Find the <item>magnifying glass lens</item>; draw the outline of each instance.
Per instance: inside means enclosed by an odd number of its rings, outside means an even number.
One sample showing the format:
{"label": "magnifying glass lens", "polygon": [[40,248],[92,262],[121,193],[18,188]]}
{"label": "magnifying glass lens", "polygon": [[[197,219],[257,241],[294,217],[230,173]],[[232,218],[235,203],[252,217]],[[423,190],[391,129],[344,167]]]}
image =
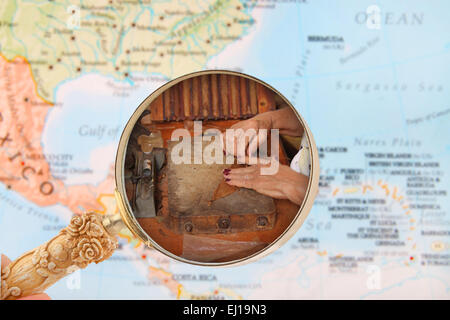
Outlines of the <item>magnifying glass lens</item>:
{"label": "magnifying glass lens", "polygon": [[318,174],[317,150],[309,130],[295,108],[277,91],[263,82],[247,75],[228,71],[205,71],[184,76],[169,82],[149,96],[139,107],[126,126],[119,145],[116,167],[117,190],[120,195],[122,213],[131,230],[149,245],[177,260],[200,265],[221,265],[238,264],[254,260],[276,249],[298,229],[308,213],[317,192]]}

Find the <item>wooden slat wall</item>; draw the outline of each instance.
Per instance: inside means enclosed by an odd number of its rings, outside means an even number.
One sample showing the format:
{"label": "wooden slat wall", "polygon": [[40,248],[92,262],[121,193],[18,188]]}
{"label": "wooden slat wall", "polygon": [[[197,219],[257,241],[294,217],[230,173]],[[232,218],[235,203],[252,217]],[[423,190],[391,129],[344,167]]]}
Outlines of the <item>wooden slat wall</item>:
{"label": "wooden slat wall", "polygon": [[274,93],[265,87],[251,80],[241,77],[231,75],[217,74],[211,74],[196,77],[185,80],[172,87],[167,90],[151,103],[150,108],[150,117],[152,121],[182,121],[186,119],[193,120],[221,120],[250,118],[258,113],[275,110]]}

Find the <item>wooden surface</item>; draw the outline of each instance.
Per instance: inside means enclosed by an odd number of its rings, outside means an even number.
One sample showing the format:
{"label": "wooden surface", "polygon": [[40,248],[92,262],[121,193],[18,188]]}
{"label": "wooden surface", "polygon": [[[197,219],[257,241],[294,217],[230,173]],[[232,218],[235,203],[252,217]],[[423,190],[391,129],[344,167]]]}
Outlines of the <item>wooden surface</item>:
{"label": "wooden surface", "polygon": [[242,77],[224,74],[208,74],[187,79],[169,88],[152,102],[149,108],[151,111],[150,117],[152,121],[173,121],[194,120],[200,119],[205,120],[245,119],[266,111],[275,110],[275,104],[274,93],[262,85],[252,80]]}
{"label": "wooden surface", "polygon": [[[223,181],[223,170],[232,167],[241,167],[245,166],[236,164],[233,156],[224,156],[221,147],[217,155],[213,155],[215,159],[219,159],[218,163],[208,163],[204,160],[200,163],[194,163],[195,155],[200,156],[203,152],[212,142],[203,141],[203,148],[196,151],[191,138],[191,160],[190,164],[175,164],[171,159],[172,149],[178,145],[179,141],[171,141],[168,150],[166,175],[168,180],[169,210],[170,225],[176,233],[207,234],[238,232],[272,228],[276,213],[273,199],[250,189],[240,188],[235,188],[233,192],[226,197],[214,200],[214,194]],[[258,223],[258,218],[265,219],[263,225]],[[230,185],[224,184],[232,189]]]}
{"label": "wooden surface", "polygon": [[[176,255],[190,259],[200,261],[210,261],[213,256],[215,262],[227,261],[249,255],[260,250],[280,236],[290,224],[295,217],[300,207],[288,200],[282,200],[274,199],[277,213],[276,219],[272,230],[263,230],[223,234],[213,234],[203,235],[199,238],[194,236],[174,233],[166,221],[169,216],[168,187],[168,180],[164,168],[157,180],[157,195],[158,199],[157,204],[158,214],[158,218],[139,218],[138,220],[143,229],[147,232],[149,236],[165,249]],[[163,124],[146,123],[149,130],[160,130],[166,147],[167,147],[167,141],[170,137],[173,130],[187,126],[182,122],[172,122]],[[224,121],[206,121],[202,124],[204,130],[210,127],[217,128],[224,131],[239,120],[226,120]],[[280,145],[280,163],[284,164],[288,164],[288,160],[285,155],[282,145]],[[218,254],[215,250],[223,253],[222,255]],[[228,248],[223,252],[222,247]],[[214,241],[215,245],[211,246]]]}

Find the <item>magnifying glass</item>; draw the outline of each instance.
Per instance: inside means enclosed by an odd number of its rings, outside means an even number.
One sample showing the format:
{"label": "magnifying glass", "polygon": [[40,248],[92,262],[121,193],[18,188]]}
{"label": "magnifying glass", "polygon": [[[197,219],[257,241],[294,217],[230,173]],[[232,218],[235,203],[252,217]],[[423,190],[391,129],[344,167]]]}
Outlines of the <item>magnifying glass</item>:
{"label": "magnifying glass", "polygon": [[184,75],[165,84],[148,96],[135,111],[124,128],[119,143],[115,162],[116,200],[119,210],[119,214],[107,216],[96,213],[86,213],[74,216],[69,225],[46,243],[24,254],[1,271],[1,299],[13,299],[42,292],[63,277],[94,262],[98,263],[110,257],[118,245],[116,235],[125,227],[145,244],[178,261],[201,266],[216,267],[241,265],[264,257],[284,244],[298,231],[310,211],[318,191],[319,171],[319,160],[317,148],[310,130],[301,116],[287,99],[269,85],[247,74],[223,70],[209,70]]}

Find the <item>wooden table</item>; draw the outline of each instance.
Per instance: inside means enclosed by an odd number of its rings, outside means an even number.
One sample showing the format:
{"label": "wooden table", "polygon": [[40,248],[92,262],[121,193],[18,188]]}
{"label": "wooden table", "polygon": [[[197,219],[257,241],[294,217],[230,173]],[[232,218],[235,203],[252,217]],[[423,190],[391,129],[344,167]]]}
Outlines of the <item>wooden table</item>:
{"label": "wooden table", "polygon": [[[158,175],[155,195],[158,213],[156,218],[138,218],[139,223],[152,239],[165,249],[178,256],[193,260],[207,262],[220,262],[238,259],[252,254],[260,250],[272,242],[282,234],[294,219],[298,212],[299,206],[287,200],[274,199],[277,212],[276,220],[274,226],[271,230],[263,230],[234,233],[198,235],[178,234],[171,229],[167,223],[169,214],[168,191],[168,179],[163,168]],[[157,124],[144,124],[150,130],[160,130],[166,147],[173,130],[185,127],[183,121]],[[203,121],[203,130],[210,128],[217,128],[224,131],[239,120],[222,120],[220,121]],[[285,155],[283,147],[280,140],[280,163],[288,165],[288,160]]]}

